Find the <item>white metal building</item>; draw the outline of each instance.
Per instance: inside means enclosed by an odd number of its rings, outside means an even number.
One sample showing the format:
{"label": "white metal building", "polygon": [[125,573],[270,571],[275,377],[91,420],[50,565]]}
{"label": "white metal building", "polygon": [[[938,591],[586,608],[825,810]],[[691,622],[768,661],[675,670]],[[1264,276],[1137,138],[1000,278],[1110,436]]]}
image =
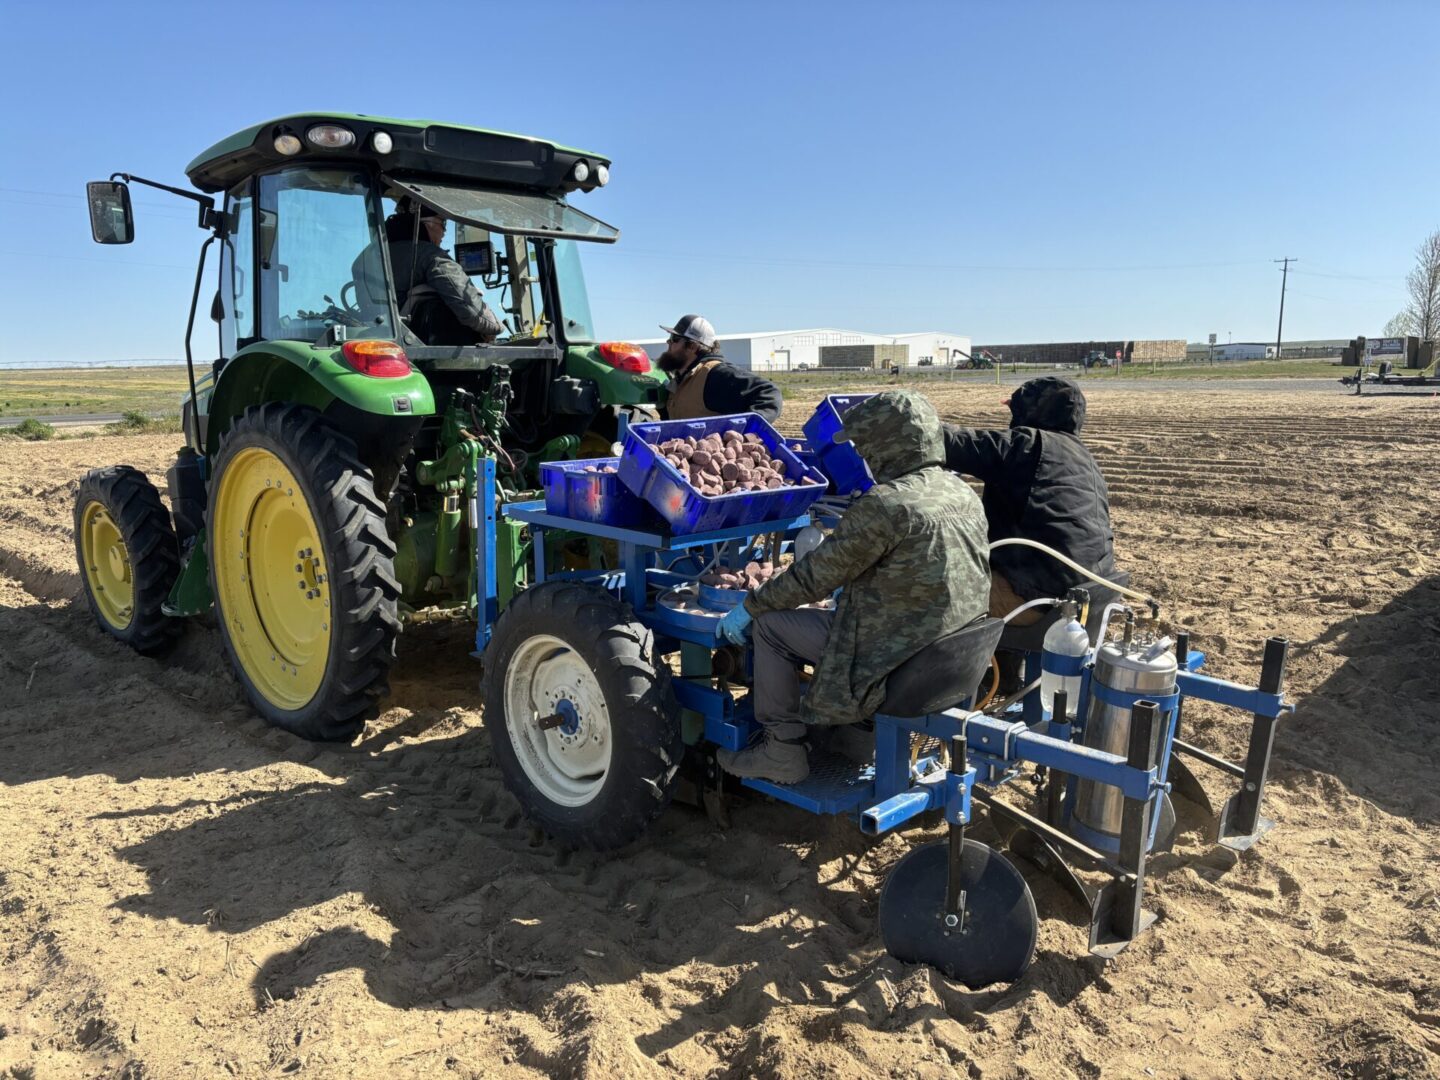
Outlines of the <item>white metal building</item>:
{"label": "white metal building", "polygon": [[[915,367],[925,358],[938,367],[959,358],[955,350],[970,351],[970,337],[940,332],[881,334],[832,328],[807,329],[719,335],[720,351],[733,366],[758,371],[784,371],[819,367],[821,346],[908,344],[908,364]],[[667,344],[662,337],[635,340],[653,360],[664,352]]]}
{"label": "white metal building", "polygon": [[968,336],[932,331],[930,332],[891,334],[886,340],[894,344],[909,344],[908,366],[942,366],[964,359],[971,352],[971,340]]}

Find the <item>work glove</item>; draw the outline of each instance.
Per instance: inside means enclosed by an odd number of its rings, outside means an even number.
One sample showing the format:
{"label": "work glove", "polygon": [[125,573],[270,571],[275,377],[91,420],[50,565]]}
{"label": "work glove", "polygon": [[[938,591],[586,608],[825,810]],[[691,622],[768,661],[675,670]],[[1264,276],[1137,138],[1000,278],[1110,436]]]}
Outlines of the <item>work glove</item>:
{"label": "work glove", "polygon": [[749,628],[752,621],[752,617],[742,602],[730,610],[721,620],[717,629],[719,636],[736,645],[744,645],[749,634]]}

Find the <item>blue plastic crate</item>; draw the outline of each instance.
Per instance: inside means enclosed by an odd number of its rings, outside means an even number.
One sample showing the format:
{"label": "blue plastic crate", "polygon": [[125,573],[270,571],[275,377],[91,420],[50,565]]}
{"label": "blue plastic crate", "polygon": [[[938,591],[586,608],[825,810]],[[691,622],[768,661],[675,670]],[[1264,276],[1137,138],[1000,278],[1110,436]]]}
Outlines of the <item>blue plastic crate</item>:
{"label": "blue plastic crate", "polygon": [[851,442],[834,443],[833,438],[842,428],[842,416],[849,408],[875,395],[871,394],[853,395],[827,395],[804,426],[804,431],[810,446],[819,457],[819,466],[829,479],[836,493],[845,495],[868,490],[874,483],[870,470]]}
{"label": "blue plastic crate", "polygon": [[[625,436],[619,474],[624,484],[648,503],[669,523],[673,535],[683,535],[800,516],[827,491],[825,474],[799,460],[782,437],[761,417],[752,413],[695,420],[680,420],[630,425]],[[772,456],[784,462],[788,478],[806,478],[814,482],[759,492],[746,491],[717,496],[703,496],[654,447],[671,438],[700,437],[732,430],[758,436]]]}
{"label": "blue plastic crate", "polygon": [[542,463],[538,468],[545,491],[546,512],[581,521],[618,526],[655,524],[655,515],[644,501],[636,497],[620,480],[618,473],[590,473],[585,471],[587,466],[603,467],[608,465],[619,468],[619,457]]}
{"label": "blue plastic crate", "polygon": [[[785,443],[802,463],[823,473],[819,455],[810,444],[808,440],[791,437],[785,437]],[[800,449],[795,449],[798,445]]]}

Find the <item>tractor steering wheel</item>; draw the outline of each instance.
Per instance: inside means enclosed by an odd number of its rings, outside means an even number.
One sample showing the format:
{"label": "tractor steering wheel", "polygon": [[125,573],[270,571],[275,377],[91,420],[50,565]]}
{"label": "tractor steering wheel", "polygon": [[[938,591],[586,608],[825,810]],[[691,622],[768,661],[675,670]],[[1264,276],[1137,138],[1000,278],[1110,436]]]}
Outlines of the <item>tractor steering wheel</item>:
{"label": "tractor steering wheel", "polygon": [[[357,288],[356,282],[352,280],[344,285],[341,290],[340,301],[340,307],[344,309],[347,313],[357,316],[361,315],[361,310],[353,298]],[[351,292],[352,298],[347,299],[346,290]]]}

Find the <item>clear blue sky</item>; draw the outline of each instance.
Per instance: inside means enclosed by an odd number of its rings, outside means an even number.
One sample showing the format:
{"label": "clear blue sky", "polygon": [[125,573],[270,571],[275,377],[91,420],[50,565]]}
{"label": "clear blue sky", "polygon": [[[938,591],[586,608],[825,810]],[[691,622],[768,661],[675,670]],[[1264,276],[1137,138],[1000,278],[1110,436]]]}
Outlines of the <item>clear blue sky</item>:
{"label": "clear blue sky", "polygon": [[703,311],[721,332],[818,326],[884,331],[945,329],[985,342],[1159,337],[1273,339],[1283,255],[1299,257],[1286,310],[1286,339],[1374,334],[1398,308],[1416,244],[1440,224],[1433,56],[1440,33],[1440,3],[1041,3],[391,4],[99,5],[12,4],[7,8],[0,130],[0,362],[178,356],[201,233],[187,203],[137,188],[137,242],[122,249],[91,244],[81,196],[84,182],[120,170],[180,184],[189,158],[221,136],[264,119],[310,108],[434,118],[543,136],[613,155],[612,184],[576,203],[623,229],[619,245],[590,254],[586,268],[600,332],[611,337],[643,337],[684,311]]}

